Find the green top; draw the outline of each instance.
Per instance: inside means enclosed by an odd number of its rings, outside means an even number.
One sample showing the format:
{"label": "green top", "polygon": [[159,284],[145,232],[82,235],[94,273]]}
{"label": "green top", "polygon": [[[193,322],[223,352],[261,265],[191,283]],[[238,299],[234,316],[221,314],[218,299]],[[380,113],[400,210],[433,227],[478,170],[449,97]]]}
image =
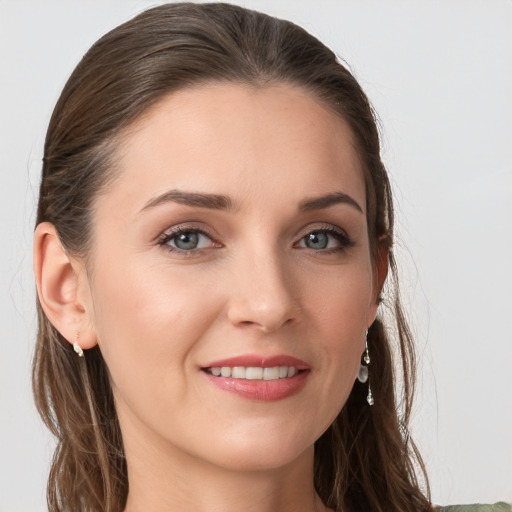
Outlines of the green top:
{"label": "green top", "polygon": [[500,502],[493,505],[484,505],[480,504],[466,505],[456,505],[441,507],[436,508],[436,512],[512,512],[512,505],[504,502]]}

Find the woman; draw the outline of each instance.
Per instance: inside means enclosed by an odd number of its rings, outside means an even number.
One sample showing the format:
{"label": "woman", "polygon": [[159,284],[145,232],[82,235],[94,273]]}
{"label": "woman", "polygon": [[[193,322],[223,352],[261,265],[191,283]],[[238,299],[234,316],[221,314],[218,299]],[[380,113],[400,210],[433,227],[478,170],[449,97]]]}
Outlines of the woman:
{"label": "woman", "polygon": [[[106,35],[92,47],[70,78],[56,106],[47,134],[36,231],[34,264],[39,300],[39,333],[34,366],[34,390],[40,414],[59,441],[49,481],[48,497],[51,510],[240,510],[431,510],[423,464],[407,432],[414,382],[414,354],[397,295],[393,251],[393,211],[388,179],[379,154],[379,139],[371,108],[357,82],[326,47],[295,25],[229,5],[174,4],[151,9]],[[404,388],[403,407],[397,412],[394,363],[387,330],[396,329]],[[384,295],[393,315],[386,329],[377,311],[385,280]]]}

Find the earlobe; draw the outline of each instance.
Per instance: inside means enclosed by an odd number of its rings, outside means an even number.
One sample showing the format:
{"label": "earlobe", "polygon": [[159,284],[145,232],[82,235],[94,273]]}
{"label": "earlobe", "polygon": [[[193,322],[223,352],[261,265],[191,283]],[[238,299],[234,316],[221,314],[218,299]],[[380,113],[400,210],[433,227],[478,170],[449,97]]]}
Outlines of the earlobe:
{"label": "earlobe", "polygon": [[89,307],[80,300],[78,292],[80,277],[80,270],[77,263],[73,262],[63,247],[54,224],[43,222],[37,226],[34,238],[33,264],[38,296],[41,306],[49,320],[62,336],[72,344],[76,341],[76,334],[80,332],[80,346],[85,349],[93,347],[96,343],[96,338],[90,327],[90,320],[88,316]]}

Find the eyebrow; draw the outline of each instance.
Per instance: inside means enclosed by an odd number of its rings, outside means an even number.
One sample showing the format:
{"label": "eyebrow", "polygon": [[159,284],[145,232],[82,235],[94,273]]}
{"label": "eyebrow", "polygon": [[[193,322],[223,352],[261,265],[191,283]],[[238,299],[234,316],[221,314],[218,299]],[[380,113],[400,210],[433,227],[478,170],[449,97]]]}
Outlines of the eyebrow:
{"label": "eyebrow", "polygon": [[189,206],[221,210],[233,210],[233,202],[228,196],[215,194],[205,193],[187,192],[176,190],[171,190],[152,199],[143,207],[141,211],[145,211],[146,210],[168,202],[173,202]]}
{"label": "eyebrow", "polygon": [[[228,211],[235,209],[234,204],[231,198],[225,195],[206,193],[188,192],[177,190],[170,190],[152,199],[141,209],[142,212],[168,202],[173,202],[193,207],[199,207],[203,208]],[[326,195],[312,198],[307,198],[300,202],[298,211],[305,212],[324,209],[337,204],[346,204],[351,206],[361,213],[363,213],[361,206],[350,196],[342,192],[335,192]]]}
{"label": "eyebrow", "polygon": [[346,204],[352,206],[361,213],[363,213],[361,206],[350,196],[342,192],[337,192],[314,198],[307,198],[300,203],[299,210],[305,212],[316,210],[324,209],[337,204]]}

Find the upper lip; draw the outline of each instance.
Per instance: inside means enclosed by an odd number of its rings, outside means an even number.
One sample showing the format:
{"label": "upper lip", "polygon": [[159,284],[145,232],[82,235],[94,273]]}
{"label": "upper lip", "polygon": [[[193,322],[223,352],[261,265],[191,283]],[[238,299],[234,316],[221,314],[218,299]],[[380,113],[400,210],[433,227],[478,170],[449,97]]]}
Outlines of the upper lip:
{"label": "upper lip", "polygon": [[309,370],[310,366],[305,362],[297,358],[287,355],[279,355],[269,356],[253,354],[248,354],[225,359],[217,360],[203,366],[201,368],[224,367],[261,367],[292,366],[300,370]]}

